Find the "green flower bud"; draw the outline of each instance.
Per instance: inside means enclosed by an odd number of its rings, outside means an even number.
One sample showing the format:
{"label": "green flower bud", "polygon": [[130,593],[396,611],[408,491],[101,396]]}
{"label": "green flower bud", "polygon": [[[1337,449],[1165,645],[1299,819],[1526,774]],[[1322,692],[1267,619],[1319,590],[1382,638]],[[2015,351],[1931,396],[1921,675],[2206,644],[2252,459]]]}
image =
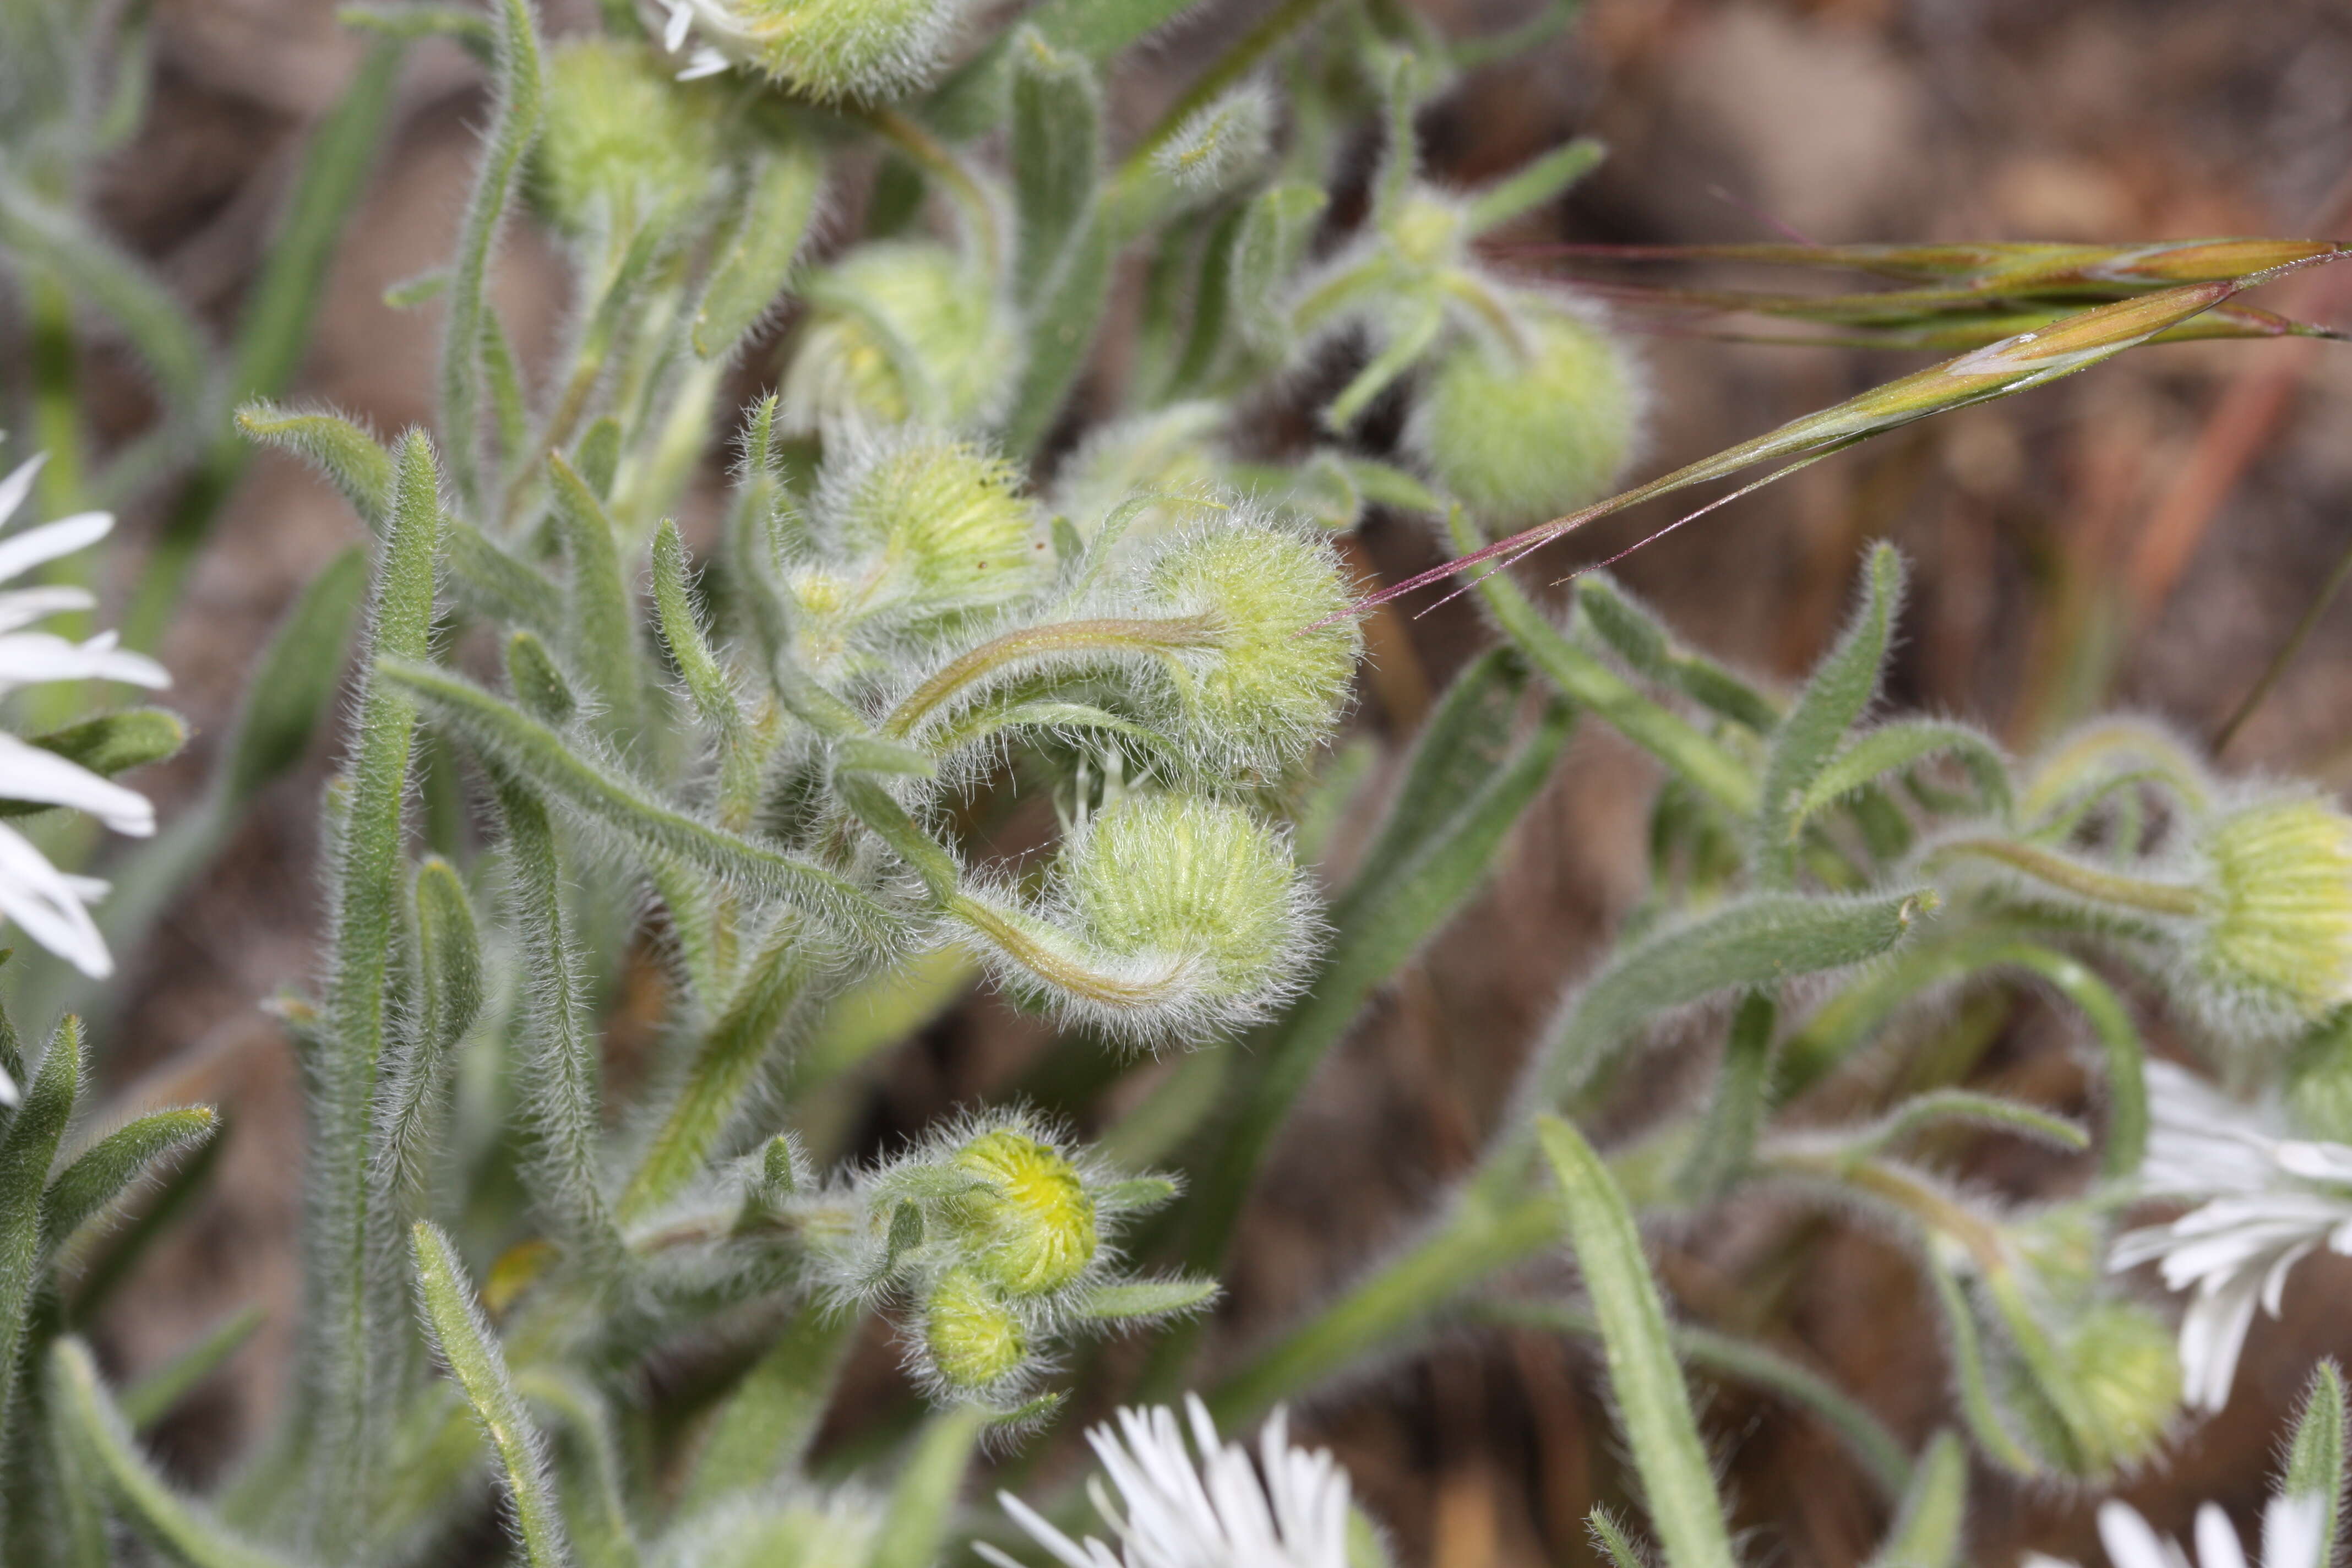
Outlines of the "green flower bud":
{"label": "green flower bud", "polygon": [[1021,338],[993,283],[957,252],[932,242],[871,243],[852,251],[808,285],[809,311],[781,387],[777,428],[799,434],[823,434],[847,426],[889,425],[910,421],[942,428],[972,428],[989,424],[1001,413],[1022,365]]}
{"label": "green flower bud", "polygon": [[1427,186],[1415,184],[1403,194],[1383,223],[1382,233],[1396,258],[1416,268],[1433,269],[1463,258],[1470,239],[1467,205]]}
{"label": "green flower bud", "polygon": [[2133,1300],[2111,1299],[2089,1306],[2054,1343],[2053,1390],[2031,1381],[2022,1364],[2011,1368],[2012,1404],[2046,1461],[2084,1479],[2102,1479],[2153,1457],[2179,1411],[2182,1382],[2174,1333],[2152,1310]]}
{"label": "green flower bud", "polygon": [[2288,1066],[2284,1100],[2297,1134],[2305,1138],[2352,1144],[2352,1008],[2341,1008],[2326,1016],[2306,1033],[2297,1046]]}
{"label": "green flower bud", "polygon": [[534,152],[534,194],[550,221],[575,234],[606,225],[622,235],[679,216],[700,197],[721,162],[717,103],[709,92],[673,81],[671,70],[646,47],[594,37],[572,37],[557,43],[547,55],[542,129]]}
{"label": "green flower bud", "polygon": [[719,53],[698,55],[688,72],[696,75],[724,68],[727,58],[742,62],[801,94],[822,100],[876,100],[898,97],[925,84],[936,72],[965,10],[961,0],[665,0],[671,9],[670,47],[681,46],[688,24],[697,25]]}
{"label": "green flower bud", "polygon": [[1192,1005],[1211,1004],[1230,1015],[1245,1016],[1283,992],[1294,978],[1307,924],[1296,866],[1284,836],[1245,808],[1216,798],[1178,795],[1135,795],[1118,800],[1086,822],[1066,847],[1059,872],[1071,921],[1096,948],[1122,960],[1171,954],[1184,961],[1184,994]]}
{"label": "green flower bud", "polygon": [[1039,588],[1049,572],[1048,547],[1017,467],[971,444],[912,430],[870,438],[824,466],[813,503],[814,534],[834,569],[794,580],[805,611],[814,617],[869,616],[887,608],[921,621],[1011,604]]}
{"label": "green flower bud", "polygon": [[1432,365],[1407,423],[1403,442],[1438,481],[1488,527],[1507,531],[1564,514],[1609,493],[1635,446],[1643,400],[1638,375],[1629,354],[1604,327],[1558,297],[1520,294],[1511,300],[1521,342],[1507,345],[1482,333],[1459,337]]}
{"label": "green flower bud", "polygon": [[953,1220],[966,1241],[980,1247],[971,1267],[986,1281],[1011,1297],[1034,1297],[1060,1290],[1077,1279],[1096,1256],[1099,1244],[1095,1205],[1076,1166],[1051,1146],[1007,1127],[987,1132],[961,1147],[951,1158],[952,1169],[982,1184],[955,1200]]}
{"label": "green flower bud", "polygon": [[925,1300],[923,1342],[930,1367],[948,1388],[960,1393],[980,1393],[1004,1383],[1023,1370],[1030,1343],[1025,1323],[992,1286],[971,1268],[954,1268],[940,1277]]}
{"label": "green flower bud", "polygon": [[[1082,539],[1092,544],[1116,511],[1130,500],[1143,494],[1207,498],[1222,486],[1225,475],[1211,440],[1225,421],[1225,407],[1213,401],[1192,401],[1097,427],[1061,465],[1053,496],[1054,510],[1069,519]],[[1120,555],[1139,555],[1203,517],[1202,507],[1160,500],[1129,513],[1121,526],[1116,549]]]}
{"label": "green flower bud", "polygon": [[1236,768],[1278,771],[1294,763],[1331,731],[1345,703],[1360,643],[1359,627],[1346,614],[1350,599],[1337,557],[1327,543],[1277,524],[1245,517],[1227,525],[1199,529],[1170,544],[1152,562],[1147,573],[1148,591],[1180,615],[1199,616],[1212,631],[1212,643],[1199,661],[1183,667],[1181,677],[1187,716],[1208,749]]}
{"label": "green flower bud", "polygon": [[2200,846],[2208,868],[2203,893],[2205,911],[2195,959],[2202,976],[2228,997],[2311,1022],[2352,996],[2352,820],[2318,799],[2304,797],[2269,800],[2237,811],[2216,822]]}

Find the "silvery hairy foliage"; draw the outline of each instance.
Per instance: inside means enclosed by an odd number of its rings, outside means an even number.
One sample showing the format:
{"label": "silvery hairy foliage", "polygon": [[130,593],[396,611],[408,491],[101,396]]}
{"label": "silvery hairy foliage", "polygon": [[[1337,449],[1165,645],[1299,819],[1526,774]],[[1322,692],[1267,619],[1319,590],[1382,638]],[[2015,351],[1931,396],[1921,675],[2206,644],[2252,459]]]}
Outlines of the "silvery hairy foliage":
{"label": "silvery hairy foliage", "polygon": [[[1592,299],[1500,268],[1478,240],[1554,201],[1601,155],[1574,142],[1478,190],[1422,169],[1414,115],[1456,82],[1467,52],[1381,0],[1283,6],[1235,39],[1150,129],[1121,144],[1102,103],[1105,70],[1184,8],[1175,0],[1050,1],[985,26],[953,0],[604,0],[595,27],[553,36],[529,0],[360,7],[360,75],[312,142],[259,281],[225,344],[76,212],[79,174],[137,125],[143,26],[0,5],[0,241],[28,313],[59,334],[106,320],[153,373],[157,426],[101,463],[52,451],[35,531],[0,535],[5,576],[88,546],[98,505],[168,492],[122,637],[152,647],[254,443],[291,452],[334,483],[365,540],[310,584],[264,657],[198,800],[99,883],[66,816],[155,827],[120,774],[181,743],[169,714],[18,700],[0,752],[0,911],[64,961],[20,960],[0,1053],[0,1560],[30,1567],[401,1564],[451,1560],[493,1510],[531,1568],[809,1564],[902,1568],[967,1557],[1110,1568],[1377,1565],[1390,1549],[1332,1457],[1293,1443],[1284,1409],[1448,1330],[1499,1321],[1599,1342],[1644,1518],[1591,1517],[1594,1549],[1616,1563],[1726,1568],[1742,1554],[1689,1390],[1692,1376],[1754,1384],[1819,1420],[1885,1497],[1887,1564],[1961,1561],[1969,1460],[2081,1489],[2159,1470],[2173,1437],[2228,1400],[2240,1350],[2316,1250],[2352,1251],[2352,819],[2316,792],[2231,778],[2158,723],[2110,718],[2020,760],[1968,723],[1880,712],[1904,570],[1877,546],[1838,640],[1792,690],[1697,652],[1601,572],[1547,603],[1499,568],[1585,520],[1763,461],[1792,468],[1938,410],[2014,394],[2152,340],[2298,331],[2229,300],[2336,247],[2268,239],[2130,247],[1881,247],[1794,257],[1913,281],[1868,327],[1960,356],[1625,492],[1651,394],[1628,335]],[[92,1114],[82,1058],[112,1017],[103,973],[340,714],[319,973],[273,1003],[310,1095],[298,1360],[278,1427],[202,1499],[164,1479],[142,1437],[254,1331],[244,1313],[135,1382],[110,1383],[81,1333],[217,1146],[210,1110]],[[1647,894],[1531,1045],[1521,1087],[1467,1173],[1398,1248],[1270,1339],[1205,1354],[1234,1227],[1301,1092],[1367,1002],[1479,888],[1579,724],[1608,725],[1658,763]],[[441,35],[482,62],[491,103],[454,255],[391,295],[441,342],[434,425],[387,434],[288,397],[335,237],[364,179],[404,50]],[[1763,1343],[1674,1316],[1643,1256],[1643,1220],[1696,1225],[1733,1209],[1858,1215],[1906,1246],[1947,1352],[1948,1427],[1913,1452],[1857,1394]],[[1493,630],[1375,790],[1370,742],[1340,742],[1376,603],[1344,540],[1372,510],[1423,519]],[[856,1075],[977,983],[1038,1016],[1055,1040],[1022,1085],[861,1160],[840,1109]],[[1991,1034],[1976,1002],[2032,992],[2069,1018],[2096,1097],[2088,1120],[1969,1085]],[[2344,1456],[2340,1381],[2316,1372],[2263,1535],[2271,1568],[2330,1562]],[[8,681],[163,679],[142,654],[22,628],[95,602],[67,579],[0,596]],[[521,362],[491,291],[502,236],[529,222],[561,244],[576,304],[552,363]],[[967,1495],[979,1456],[1022,1459],[1124,1401],[1088,1437],[1105,1477],[1089,1492]],[[2071,1159],[2058,1197],[2006,1202],[1959,1173],[1985,1138],[2029,1139]],[[819,1447],[846,1367],[888,1343],[899,1402]],[[1706,1037],[1710,1068],[1664,1102],[1622,1090],[1667,1038]],[[656,998],[651,1069],[606,1087],[625,1008]],[[1052,802],[1051,846],[1016,855],[995,831],[1021,795]],[[2145,1059],[2142,1022],[2161,1012],[2206,1054],[2206,1071]],[[1345,144],[1368,124],[1381,150],[1360,202],[1334,203]],[[2117,1560],[2168,1561],[2145,1519],[2103,1515]],[[1565,1252],[1581,1281],[1569,1297],[1522,1266]],[[2236,1534],[2200,1521],[2200,1559],[2244,1562]],[[1304,435],[1270,438],[1265,409],[1306,402]],[[0,523],[34,482],[11,468]]]}

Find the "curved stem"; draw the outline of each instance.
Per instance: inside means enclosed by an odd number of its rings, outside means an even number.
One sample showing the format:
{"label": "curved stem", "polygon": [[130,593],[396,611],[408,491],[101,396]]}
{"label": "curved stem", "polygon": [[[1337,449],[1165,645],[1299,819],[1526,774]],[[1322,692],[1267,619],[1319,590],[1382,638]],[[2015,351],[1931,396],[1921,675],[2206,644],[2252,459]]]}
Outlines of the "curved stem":
{"label": "curved stem", "polygon": [[1979,838],[1950,841],[1931,853],[1926,864],[1929,869],[1956,856],[1994,860],[2054,888],[2093,900],[2163,915],[2195,916],[2203,907],[2202,898],[2196,888],[2146,880],[2109,872],[2035,846],[2007,839]]}
{"label": "curved stem", "polygon": [[942,912],[983,934],[1017,963],[1048,984],[1093,1003],[1114,1008],[1136,1008],[1161,1004],[1181,985],[1187,966],[1179,959],[1158,973],[1136,978],[1119,976],[1091,966],[1035,935],[1021,918],[964,894],[955,894],[941,901]]}
{"label": "curved stem", "polygon": [[1101,652],[1139,652],[1158,654],[1179,649],[1217,646],[1217,631],[1206,617],[1193,616],[1170,619],[1101,618],[1022,628],[982,644],[943,667],[898,704],[881,724],[879,733],[889,740],[906,740],[925,718],[961,691],[1018,659],[1037,656]]}
{"label": "curved stem", "polygon": [[969,220],[992,282],[1004,277],[1005,248],[996,209],[977,179],[954,153],[920,124],[894,108],[868,107],[845,110],[866,123],[924,172],[938,179],[954,196]]}
{"label": "curved stem", "polygon": [[2203,809],[2210,798],[2201,765],[2187,750],[2160,731],[2144,722],[2111,721],[2093,725],[2075,734],[2063,747],[2042,764],[2019,802],[2020,820],[2030,821],[2055,805],[2084,779],[2118,753],[2137,758],[2173,785],[2191,809]]}

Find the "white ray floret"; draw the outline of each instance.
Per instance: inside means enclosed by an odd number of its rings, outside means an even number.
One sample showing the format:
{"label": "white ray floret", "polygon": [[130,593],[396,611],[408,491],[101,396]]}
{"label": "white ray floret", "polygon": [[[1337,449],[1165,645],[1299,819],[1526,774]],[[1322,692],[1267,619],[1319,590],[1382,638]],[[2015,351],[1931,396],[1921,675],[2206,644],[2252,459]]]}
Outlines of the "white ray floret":
{"label": "white ray floret", "polygon": [[[1116,1424],[1094,1427],[1087,1435],[1117,1496],[1096,1477],[1087,1487],[1096,1510],[1117,1538],[1117,1548],[1092,1535],[1077,1542],[1009,1492],[999,1495],[1006,1512],[1065,1568],[1346,1568],[1350,1501],[1349,1477],[1327,1450],[1307,1450],[1288,1444],[1286,1414],[1278,1408],[1264,1426],[1257,1465],[1240,1444],[1223,1444],[1199,1397],[1188,1394],[1184,1422],[1168,1406],[1120,1410]],[[998,1568],[1020,1568],[1013,1559],[984,1542],[975,1550]]]}
{"label": "white ray floret", "polygon": [[[2127,1504],[2111,1500],[2102,1504],[2097,1520],[2100,1537],[2113,1568],[2251,1568],[2240,1537],[2221,1509],[2210,1501],[2200,1506],[2194,1521],[2194,1558],[2176,1541],[2159,1536],[2141,1513]],[[2263,1518],[2260,1563],[2252,1568],[2320,1568],[2327,1499],[2314,1495],[2271,1498]],[[2030,1552],[2023,1556],[2023,1568],[2076,1568],[2075,1563]]]}
{"label": "white ray floret", "polygon": [[2198,1205],[2172,1223],[2131,1231],[2117,1239],[2108,1263],[2117,1270],[2154,1261],[2168,1289],[2194,1291],[2183,1317],[2179,1345],[2187,1400],[2192,1407],[2214,1412],[2226,1405],[2239,1358],[2257,1310],[2278,1315],[2287,1277],[2296,1264],[2321,1247],[2352,1256],[2352,1146],[2295,1139],[2275,1105],[2248,1106],[2231,1100],[2175,1065],[2148,1063],[2152,1131],[2139,1185],[2149,1196],[2189,1199]]}
{"label": "white ray floret", "polygon": [[[79,642],[29,627],[50,615],[91,608],[95,599],[81,588],[56,585],[4,586],[29,571],[93,544],[111,531],[114,519],[105,512],[85,512],[0,537],[0,696],[45,682],[101,679],[154,689],[170,685],[169,675],[153,659],[121,648],[111,632]],[[0,823],[0,916],[95,979],[111,973],[112,960],[87,907],[108,890],[103,881],[60,872],[24,835]],[[142,837],[155,832],[154,809],[143,795],[12,734],[0,731],[0,798],[89,812],[116,832]],[[0,479],[0,529],[28,496],[43,459],[37,456]],[[0,1100],[15,1102],[17,1087],[0,1072]]]}

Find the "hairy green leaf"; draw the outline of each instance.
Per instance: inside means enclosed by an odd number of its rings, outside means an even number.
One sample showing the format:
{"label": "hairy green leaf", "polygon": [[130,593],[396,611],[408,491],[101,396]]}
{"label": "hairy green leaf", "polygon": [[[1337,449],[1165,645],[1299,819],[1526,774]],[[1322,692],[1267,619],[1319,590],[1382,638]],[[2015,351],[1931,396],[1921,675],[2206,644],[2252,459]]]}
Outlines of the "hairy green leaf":
{"label": "hairy green leaf", "polygon": [[1965,1447],[1957,1435],[1947,1429],[1935,1435],[1920,1458],[1885,1540],[1869,1560],[1866,1568],[1958,1568],[1964,1549],[1969,1474]]}
{"label": "hairy green leaf", "polygon": [[1012,64],[1010,153],[1017,219],[1015,294],[1023,305],[1032,304],[1045,289],[1092,216],[1100,174],[1101,111],[1092,72],[1083,58],[1053,48],[1034,28],[1022,28],[1008,47]]}
{"label": "hairy green leaf", "polygon": [[1664,1307],[1651,1279],[1635,1224],[1608,1169],[1570,1123],[1548,1116],[1538,1123],[1538,1136],[1562,1191],[1574,1254],[1599,1319],[1604,1341],[1612,1394],[1632,1447],[1653,1526],[1675,1568],[1731,1568],[1734,1561],[1720,1500],[1667,1329]]}
{"label": "hairy green leaf", "polygon": [[219,1118],[210,1107],[200,1106],[155,1112],[134,1120],[104,1137],[77,1156],[49,1182],[41,1197],[41,1226],[46,1246],[53,1251],[148,1175],[154,1165],[215,1135]]}
{"label": "hairy green leaf", "polygon": [[1802,802],[1877,690],[1893,620],[1901,592],[1902,563],[1890,545],[1874,548],[1867,564],[1864,600],[1849,626],[1815,670],[1776,733],[1763,779],[1757,817],[1756,877],[1763,887],[1781,889],[1795,884],[1797,836],[1803,823]]}
{"label": "hairy green leaf", "polygon": [[746,175],[734,219],[721,246],[692,326],[692,342],[696,353],[713,359],[734,353],[785,289],[815,215],[825,168],[814,147],[796,140],[785,145],[764,147]]}
{"label": "hairy green leaf", "polygon": [[513,1386],[503,1352],[476,1302],[471,1284],[448,1238],[429,1223],[418,1222],[412,1230],[412,1256],[423,1320],[446,1365],[462,1388],[500,1463],[517,1527],[530,1568],[568,1568],[570,1553],[562,1521],[547,1472],[544,1441]]}

